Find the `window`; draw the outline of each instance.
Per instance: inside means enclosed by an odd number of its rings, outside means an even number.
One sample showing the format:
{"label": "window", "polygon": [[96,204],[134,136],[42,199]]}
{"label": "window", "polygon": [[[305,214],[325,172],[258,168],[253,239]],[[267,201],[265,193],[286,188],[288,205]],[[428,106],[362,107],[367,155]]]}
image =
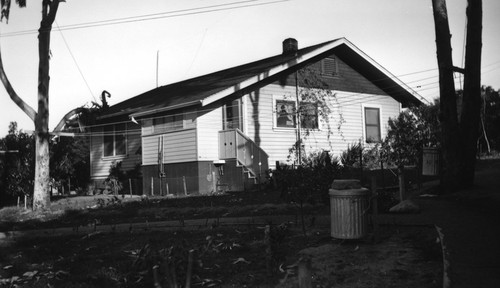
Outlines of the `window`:
{"label": "window", "polygon": [[322,75],[331,77],[338,76],[338,67],[336,58],[332,56],[329,56],[321,61],[321,73]]}
{"label": "window", "polygon": [[365,130],[365,138],[367,143],[371,143],[380,142],[381,140],[380,117],[380,109],[378,108],[366,107],[364,108]]}
{"label": "window", "polygon": [[296,126],[295,111],[296,113],[296,104],[294,101],[280,100],[276,100],[276,127],[281,128],[295,128]]}
{"label": "window", "polygon": [[229,129],[238,129],[243,130],[242,115],[242,110],[241,99],[237,99],[226,105],[224,107],[223,114],[223,128],[224,130]]}
{"label": "window", "polygon": [[161,117],[155,117],[153,120],[153,129],[154,133],[162,133],[181,130],[186,129],[194,128],[195,126],[196,113],[193,110],[192,112],[178,113]]}
{"label": "window", "polygon": [[306,102],[302,102],[300,103],[301,119],[301,128],[310,129],[318,129],[318,107],[317,103]]}
{"label": "window", "polygon": [[104,145],[103,154],[104,157],[108,157],[126,155],[126,124],[117,124],[115,125],[105,126],[104,131],[103,141]]}

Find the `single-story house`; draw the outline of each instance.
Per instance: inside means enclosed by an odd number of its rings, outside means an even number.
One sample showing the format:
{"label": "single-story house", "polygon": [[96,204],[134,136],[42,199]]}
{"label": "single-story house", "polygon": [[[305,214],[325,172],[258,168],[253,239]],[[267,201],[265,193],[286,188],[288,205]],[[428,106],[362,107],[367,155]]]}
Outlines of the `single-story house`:
{"label": "single-story house", "polygon": [[205,194],[220,190],[242,191],[263,180],[267,170],[275,168],[277,164],[294,158],[293,146],[305,154],[322,150],[338,155],[354,142],[373,143],[385,138],[388,118],[397,116],[403,107],[420,104],[419,95],[344,37],[298,50],[297,40],[290,38],[283,41],[283,52],[276,56],[153,89],[110,107],[98,119],[98,125],[92,126],[91,149],[91,178],[98,182],[107,177],[112,161],[121,161],[123,170],[133,169],[139,163],[142,167],[143,193]]}

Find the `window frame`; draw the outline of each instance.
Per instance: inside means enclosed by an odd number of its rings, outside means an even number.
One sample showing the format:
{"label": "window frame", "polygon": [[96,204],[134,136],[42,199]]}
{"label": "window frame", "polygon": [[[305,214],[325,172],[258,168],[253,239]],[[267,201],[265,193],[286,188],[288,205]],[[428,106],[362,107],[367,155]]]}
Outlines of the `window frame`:
{"label": "window frame", "polygon": [[[244,105],[242,98],[238,98],[233,100],[228,103],[224,104],[223,107],[222,129],[225,130],[238,129],[242,131],[244,131],[244,118],[243,114],[244,110],[243,104]],[[237,107],[237,114],[238,112],[237,121],[238,127],[229,127],[228,123],[233,123],[236,121],[228,121],[228,107],[232,107],[235,105],[232,103],[236,103]],[[234,116],[231,118],[235,118]]]}
{"label": "window frame", "polygon": [[[127,138],[127,126],[126,122],[121,124],[116,124],[108,125],[104,126],[103,131],[103,135],[102,139],[103,145],[103,158],[122,158],[127,156],[128,147]],[[118,154],[118,144],[119,140],[117,140],[117,136],[123,136],[123,154]],[[111,142],[112,154],[106,154],[109,147],[108,143]],[[117,131],[123,131],[123,133],[117,134]],[[123,128],[117,128],[117,126],[123,126]],[[107,133],[113,133],[110,135]]]}
{"label": "window frame", "polygon": [[[297,120],[296,113],[297,105],[297,101],[292,99],[288,99],[287,100],[288,96],[273,96],[273,109],[272,113],[273,117],[273,128],[276,130],[295,130],[297,127]],[[278,103],[285,103],[293,103],[293,109],[296,110],[291,113],[287,111],[288,115],[292,114],[293,126],[278,126],[278,118],[279,120],[278,111]]]}
{"label": "window frame", "polygon": [[[196,128],[196,120],[197,116],[196,109],[192,111],[184,111],[177,113],[164,115],[153,117],[151,122],[152,128],[152,134],[162,134],[176,132]],[[168,119],[172,119],[171,121],[167,121]],[[158,126],[162,125],[162,127]]]}
{"label": "window frame", "polygon": [[[303,107],[310,105],[314,105],[315,111],[315,116],[316,120],[315,122],[316,126],[314,127],[305,127],[304,124],[307,121],[304,121],[305,115],[303,114],[304,112],[304,110],[301,111],[300,118],[301,116],[300,121],[301,129],[320,130],[320,123],[319,110],[319,106],[317,101],[312,102],[310,101],[301,101],[299,104],[299,109],[301,109]],[[306,115],[309,116],[309,115],[310,114]]]}
{"label": "window frame", "polygon": [[[367,105],[363,104],[365,105],[362,105],[362,115],[363,135],[364,143],[371,144],[381,143],[383,138],[382,129],[382,107],[379,105],[372,105],[374,104]],[[369,109],[378,110],[378,123],[376,124],[368,124],[367,122],[366,111]],[[378,129],[378,133],[379,139],[374,140],[370,140],[368,137],[368,133],[367,128],[369,127],[377,127]]]}

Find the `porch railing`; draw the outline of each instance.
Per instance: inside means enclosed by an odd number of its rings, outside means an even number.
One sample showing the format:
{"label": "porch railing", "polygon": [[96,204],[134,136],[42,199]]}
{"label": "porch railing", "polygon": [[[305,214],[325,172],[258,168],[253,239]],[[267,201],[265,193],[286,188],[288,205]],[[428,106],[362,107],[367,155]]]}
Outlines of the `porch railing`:
{"label": "porch railing", "polygon": [[263,150],[253,141],[240,130],[238,129],[233,129],[229,130],[219,131],[219,158],[223,160],[226,159],[236,159],[239,165],[248,171],[252,177],[262,176],[268,168],[268,154]]}

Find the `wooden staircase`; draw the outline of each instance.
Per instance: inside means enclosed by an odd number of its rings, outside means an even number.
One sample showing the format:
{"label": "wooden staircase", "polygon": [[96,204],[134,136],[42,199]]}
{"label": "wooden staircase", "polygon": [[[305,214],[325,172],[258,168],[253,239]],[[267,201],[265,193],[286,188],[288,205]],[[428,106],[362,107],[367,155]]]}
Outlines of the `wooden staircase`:
{"label": "wooden staircase", "polygon": [[248,179],[254,184],[258,184],[262,182],[268,169],[268,155],[253,141],[240,130],[238,129],[233,129],[229,130],[219,131],[219,158],[222,160],[227,160],[228,165],[225,169],[232,169],[230,164],[234,159],[235,167],[241,172],[241,179],[235,179],[239,173],[237,172],[226,176],[224,182],[238,183],[238,180],[244,187],[244,183],[248,183]]}

